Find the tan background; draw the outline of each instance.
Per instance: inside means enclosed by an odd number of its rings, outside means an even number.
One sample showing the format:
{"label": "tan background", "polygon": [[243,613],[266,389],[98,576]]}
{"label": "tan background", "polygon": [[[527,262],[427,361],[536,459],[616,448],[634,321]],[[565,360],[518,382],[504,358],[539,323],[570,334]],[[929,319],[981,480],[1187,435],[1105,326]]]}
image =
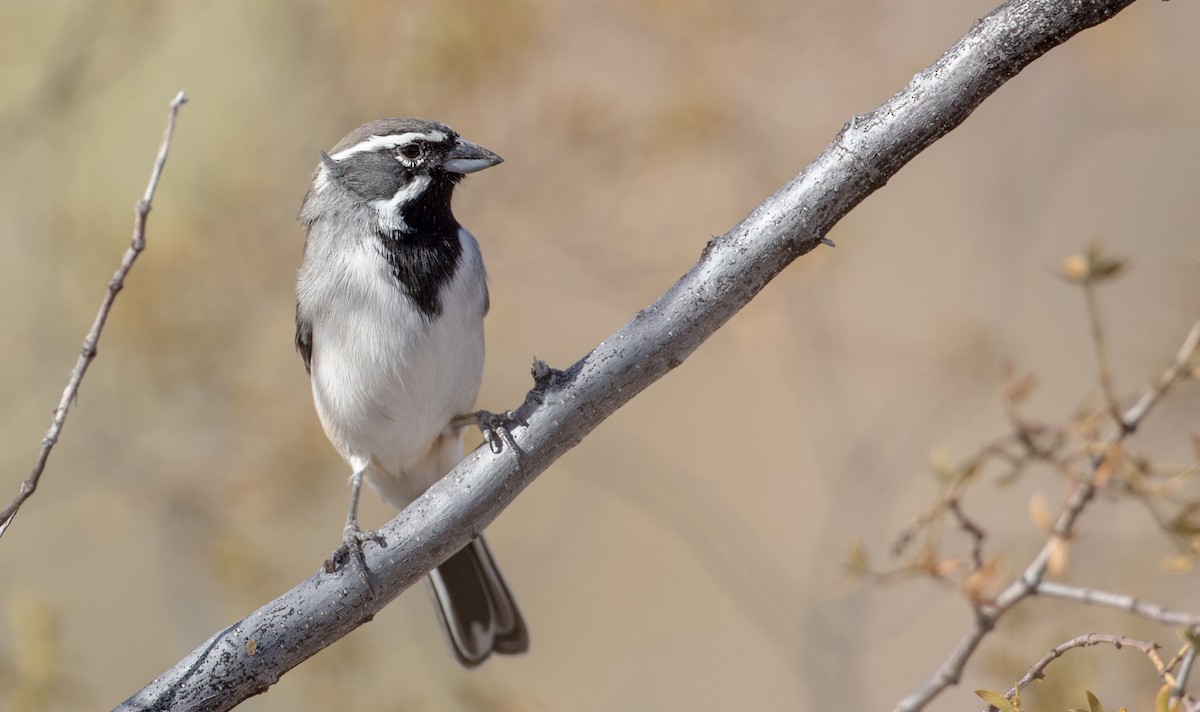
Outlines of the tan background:
{"label": "tan background", "polygon": [[[457,197],[457,215],[480,238],[491,273],[489,358],[480,405],[499,410],[521,401],[534,355],[565,368],[665,289],[702,249],[813,157],[848,119],[883,102],[991,8],[991,0],[680,2],[505,0],[491,2],[7,2],[0,9],[0,496],[6,501],[27,471],[108,277],[125,245],[171,95],[190,93],[149,228],[149,247],[129,280],[42,487],[0,544],[0,710],[105,709],[125,698],[213,633],[311,573],[339,540],[347,471],[322,436],[292,341],[293,283],[303,236],[294,216],[320,150],[369,118],[409,114],[441,118],[508,161],[468,181]],[[1042,377],[1029,411],[1042,419],[1067,419],[1095,380],[1080,294],[1053,275],[1056,264],[1094,239],[1132,260],[1129,275],[1104,292],[1118,383],[1129,394],[1165,364],[1199,307],[1200,2],[1147,0],[1037,62],[835,228],[837,246],[802,258],[685,364],[609,420],[503,514],[489,534],[532,627],[533,652],[465,674],[450,662],[425,591],[410,591],[371,623],[290,674],[243,710],[497,710],[886,709],[933,673],[969,619],[964,603],[927,582],[848,590],[838,584],[847,540],[859,536],[876,557],[935,490],[925,461],[939,445],[958,457],[1004,429],[998,394],[1006,361]],[[1195,606],[1196,575],[1163,576],[1157,561],[1169,551],[1138,509],[1101,504],[1088,517],[1072,580]],[[1172,634],[1107,615],[1072,623],[1063,604],[1037,602],[978,655],[967,680],[933,709],[977,708],[971,688],[1003,686],[1052,645],[1087,631],[1143,633],[1175,646]],[[1035,489],[1055,501],[1060,484],[1045,474],[1002,490],[986,484],[970,502],[1017,564],[1038,545],[1024,502]],[[1107,704],[1148,707],[1149,665],[1131,653],[1078,653],[1070,680],[1105,692]],[[1200,404],[1194,387],[1156,413],[1139,443],[1164,459],[1186,459]],[[378,524],[389,514],[371,497],[365,521]],[[1051,699],[1053,710],[1083,701]]]}

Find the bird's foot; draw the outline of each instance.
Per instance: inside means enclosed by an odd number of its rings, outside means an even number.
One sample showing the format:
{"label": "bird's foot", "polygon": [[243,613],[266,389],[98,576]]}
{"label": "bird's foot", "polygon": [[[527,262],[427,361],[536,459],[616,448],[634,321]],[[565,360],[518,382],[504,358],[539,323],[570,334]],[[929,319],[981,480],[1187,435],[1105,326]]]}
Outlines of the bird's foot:
{"label": "bird's foot", "polygon": [[386,540],[377,531],[360,529],[356,523],[348,522],[343,532],[343,542],[324,563],[324,573],[331,574],[344,568],[348,562],[353,561],[358,569],[361,577],[373,596],[375,592],[370,579],[363,552],[363,545],[370,540],[381,546],[386,546]]}
{"label": "bird's foot", "polygon": [[499,454],[505,445],[511,448],[513,453],[520,452],[510,430],[517,425],[525,425],[524,421],[520,420],[515,412],[511,410],[500,413],[495,413],[485,410],[481,410],[471,413],[456,417],[455,422],[463,425],[473,423],[481,431],[484,440],[493,454]]}

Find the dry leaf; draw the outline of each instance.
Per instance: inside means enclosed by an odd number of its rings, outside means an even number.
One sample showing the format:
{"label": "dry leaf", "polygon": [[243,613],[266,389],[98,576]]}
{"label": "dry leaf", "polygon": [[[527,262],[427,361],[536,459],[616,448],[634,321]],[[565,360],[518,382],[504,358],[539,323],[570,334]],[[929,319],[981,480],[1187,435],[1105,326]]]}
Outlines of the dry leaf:
{"label": "dry leaf", "polygon": [[954,574],[962,568],[962,559],[956,558],[951,558],[934,562],[929,568],[930,573],[937,578],[947,579],[951,578]]}
{"label": "dry leaf", "polygon": [[860,539],[852,537],[847,546],[845,566],[845,574],[849,582],[858,582],[869,572],[869,560],[867,552]]}
{"label": "dry leaf", "polygon": [[1033,494],[1030,499],[1029,506],[1030,518],[1040,532],[1045,536],[1049,536],[1053,529],[1053,518],[1051,514],[1044,494],[1040,491]]}
{"label": "dry leaf", "polygon": [[1016,404],[1021,402],[1027,398],[1033,391],[1037,385],[1037,377],[1032,373],[1026,373],[1021,376],[1009,379],[1005,386],[1004,397],[1009,403]]}
{"label": "dry leaf", "polygon": [[1179,556],[1165,557],[1160,565],[1166,572],[1179,574],[1188,573],[1193,570],[1195,561],[1192,556],[1184,555],[1177,555]]}
{"label": "dry leaf", "polygon": [[1103,448],[1103,456],[1094,473],[1092,479],[1093,483],[1098,487],[1103,487],[1107,485],[1111,479],[1116,469],[1117,464],[1121,459],[1123,448],[1119,442]]}
{"label": "dry leaf", "polygon": [[991,601],[1002,582],[1007,567],[1002,556],[994,555],[987,560],[982,567],[972,573],[963,581],[962,588],[963,593],[973,604],[978,605]]}
{"label": "dry leaf", "polygon": [[1111,257],[1103,253],[1097,244],[1091,244],[1085,254],[1075,254],[1068,257],[1063,262],[1060,273],[1063,278],[1075,283],[1081,284],[1091,282],[1097,282],[1117,276],[1124,270],[1127,262],[1124,258]]}
{"label": "dry leaf", "polygon": [[951,455],[948,449],[943,446],[939,446],[929,453],[928,459],[930,468],[939,481],[945,482],[949,482],[957,479],[957,471],[951,459]]}
{"label": "dry leaf", "polygon": [[1053,537],[1049,543],[1050,550],[1047,565],[1047,571],[1049,575],[1061,578],[1065,572],[1068,565],[1068,545],[1066,541],[1059,537]]}
{"label": "dry leaf", "polygon": [[1074,254],[1066,258],[1063,263],[1061,269],[1061,275],[1067,280],[1078,283],[1082,283],[1087,280],[1089,274],[1088,261],[1086,257],[1080,254]]}

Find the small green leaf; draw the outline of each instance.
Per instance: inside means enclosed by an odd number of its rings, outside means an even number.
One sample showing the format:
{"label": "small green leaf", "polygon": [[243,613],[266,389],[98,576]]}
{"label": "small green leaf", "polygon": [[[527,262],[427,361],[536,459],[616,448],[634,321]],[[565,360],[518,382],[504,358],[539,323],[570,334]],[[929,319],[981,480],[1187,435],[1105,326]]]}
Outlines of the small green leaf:
{"label": "small green leaf", "polygon": [[1097,697],[1089,690],[1085,690],[1085,694],[1089,705],[1090,712],[1103,712],[1103,708]]}
{"label": "small green leaf", "polygon": [[979,689],[974,692],[992,707],[1004,712],[1019,712],[1013,704],[1004,694],[993,690]]}

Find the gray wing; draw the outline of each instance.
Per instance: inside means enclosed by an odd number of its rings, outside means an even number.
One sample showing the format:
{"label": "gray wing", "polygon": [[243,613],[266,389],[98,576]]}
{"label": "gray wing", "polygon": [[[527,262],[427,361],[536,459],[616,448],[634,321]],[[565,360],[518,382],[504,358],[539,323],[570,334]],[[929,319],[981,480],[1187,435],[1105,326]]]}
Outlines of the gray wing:
{"label": "gray wing", "polygon": [[312,340],[312,322],[307,317],[302,316],[298,307],[296,317],[296,323],[295,346],[303,361],[306,371],[311,374]]}

